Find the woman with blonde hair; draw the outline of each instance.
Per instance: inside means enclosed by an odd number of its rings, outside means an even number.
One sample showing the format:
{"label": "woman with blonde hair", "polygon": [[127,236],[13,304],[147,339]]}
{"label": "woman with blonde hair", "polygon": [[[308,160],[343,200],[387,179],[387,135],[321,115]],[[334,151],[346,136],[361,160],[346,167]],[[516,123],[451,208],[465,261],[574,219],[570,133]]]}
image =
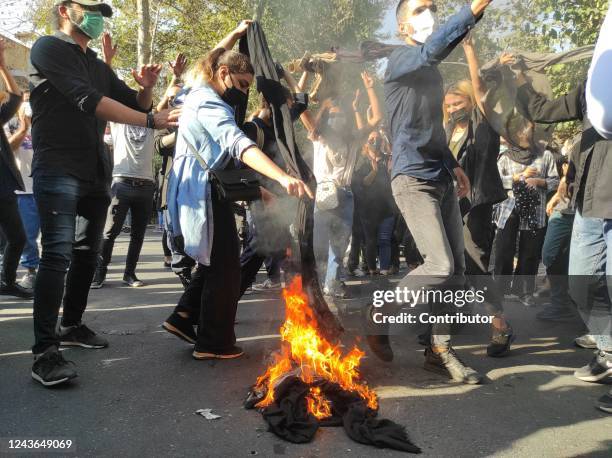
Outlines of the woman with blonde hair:
{"label": "woman with blonde hair", "polygon": [[[312,194],[308,187],[300,180],[285,173],[254,144],[240,129],[247,104],[249,88],[254,78],[254,70],[247,56],[230,50],[238,39],[246,33],[251,21],[243,21],[221,44],[196,63],[189,85],[191,89],[183,105],[174,161],[169,181],[168,206],[170,217],[169,231],[173,237],[182,237],[185,253],[198,263],[192,279],[174,311],[162,326],[169,332],[194,345],[193,357],[198,360],[237,358],[244,353],[235,345],[234,322],[239,297],[240,279],[239,245],[235,221],[230,202],[222,201],[211,181],[210,171],[222,170],[238,161],[279,183],[288,194],[301,198]],[[198,324],[197,334],[193,328],[194,322]]]}
{"label": "woman with blonde hair", "polygon": [[463,226],[466,266],[466,274],[475,288],[487,291],[486,296],[490,308],[489,312],[494,315],[492,338],[487,350],[488,356],[497,357],[507,354],[514,338],[512,329],[506,321],[503,314],[502,296],[498,293],[489,271],[489,264],[494,234],[492,219],[493,205],[503,201],[506,197],[497,166],[497,161],[500,149],[500,137],[493,129],[486,119],[485,108],[482,102],[485,91],[484,83],[480,78],[477,59],[472,38],[468,34],[463,44],[470,71],[471,81],[464,80],[454,84],[446,91],[443,113],[449,148],[467,175],[472,186],[469,194],[459,202],[464,220]]}

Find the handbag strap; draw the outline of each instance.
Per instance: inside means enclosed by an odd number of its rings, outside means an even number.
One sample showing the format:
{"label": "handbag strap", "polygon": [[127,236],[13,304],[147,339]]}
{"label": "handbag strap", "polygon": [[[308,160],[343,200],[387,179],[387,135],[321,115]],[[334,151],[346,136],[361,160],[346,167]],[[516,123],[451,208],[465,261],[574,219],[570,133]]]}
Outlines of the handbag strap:
{"label": "handbag strap", "polygon": [[181,135],[183,138],[187,146],[194,155],[196,159],[201,166],[204,170],[205,171],[212,171],[211,169],[196,149],[187,139],[183,132]]}

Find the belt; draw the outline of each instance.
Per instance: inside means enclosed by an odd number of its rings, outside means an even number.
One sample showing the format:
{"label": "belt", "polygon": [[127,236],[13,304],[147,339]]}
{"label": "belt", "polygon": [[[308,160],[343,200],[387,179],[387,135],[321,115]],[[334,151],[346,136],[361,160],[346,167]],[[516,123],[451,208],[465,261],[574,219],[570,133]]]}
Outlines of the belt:
{"label": "belt", "polygon": [[113,180],[115,182],[120,182],[128,184],[135,187],[151,186],[155,184],[153,180],[145,179],[134,178],[124,177],[114,177]]}

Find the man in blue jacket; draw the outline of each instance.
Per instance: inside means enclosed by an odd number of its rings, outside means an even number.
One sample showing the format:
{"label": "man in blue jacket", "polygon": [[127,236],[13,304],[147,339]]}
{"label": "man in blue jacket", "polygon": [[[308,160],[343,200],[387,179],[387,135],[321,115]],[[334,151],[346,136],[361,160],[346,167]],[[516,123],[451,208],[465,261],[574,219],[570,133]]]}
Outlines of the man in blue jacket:
{"label": "man in blue jacket", "polygon": [[[405,38],[406,46],[399,47],[390,55],[384,83],[385,97],[392,142],[392,189],[395,200],[404,217],[425,262],[402,280],[400,287],[415,291],[449,284],[449,278],[460,287],[464,284],[465,265],[461,215],[457,199],[468,195],[470,186],[469,180],[449,150],[443,125],[443,81],[437,65],[451,53],[474,26],[492,0],[474,0],[471,5],[463,8],[443,25],[435,29],[436,6],[432,0],[400,0],[396,11],[399,33]],[[481,375],[461,362],[450,345],[449,325],[433,325],[431,343],[425,353],[425,369],[449,375],[453,380],[473,384],[481,382]],[[393,356],[387,335],[368,336],[368,341],[374,353],[385,360],[391,360]],[[458,183],[455,191],[454,179]]]}

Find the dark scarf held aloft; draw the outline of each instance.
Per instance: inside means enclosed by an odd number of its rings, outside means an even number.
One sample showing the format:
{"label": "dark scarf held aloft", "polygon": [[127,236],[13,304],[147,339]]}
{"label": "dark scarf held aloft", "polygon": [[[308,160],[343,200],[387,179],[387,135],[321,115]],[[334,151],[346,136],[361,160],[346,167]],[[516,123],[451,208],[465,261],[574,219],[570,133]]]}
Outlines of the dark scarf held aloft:
{"label": "dark scarf held aloft", "polygon": [[[262,409],[262,414],[271,432],[283,439],[293,443],[307,443],[312,441],[319,427],[329,427],[342,426],[349,437],[356,442],[381,448],[388,448],[411,453],[421,453],[421,449],[410,441],[404,427],[388,419],[376,419],[377,411],[368,407],[366,403],[358,394],[349,392],[330,382],[306,384],[296,375],[285,378],[275,389],[275,401],[269,406]],[[331,405],[331,416],[320,421],[308,412],[306,399],[312,385],[319,388]],[[266,394],[251,392],[245,403],[245,408],[252,409]]]}
{"label": "dark scarf held aloft", "polygon": [[[257,87],[271,106],[275,136],[288,173],[303,180],[315,192],[316,184],[313,174],[301,155],[296,144],[293,122],[287,102],[279,90],[280,83],[276,65],[269,50],[266,37],[259,23],[255,21],[249,27],[246,35],[239,42],[240,52],[249,56],[254,68]],[[295,223],[298,234],[298,241],[291,250],[292,258],[288,268],[290,277],[301,274],[304,288],[309,297],[309,303],[315,313],[318,328],[328,340],[335,341],[344,329],[334,314],[330,311],[319,284],[313,248],[313,226],[314,202],[306,197],[299,200]]]}
{"label": "dark scarf held aloft", "polygon": [[512,161],[527,166],[531,164],[536,158],[536,154],[529,150],[519,148],[511,145],[508,149],[504,154]]}

